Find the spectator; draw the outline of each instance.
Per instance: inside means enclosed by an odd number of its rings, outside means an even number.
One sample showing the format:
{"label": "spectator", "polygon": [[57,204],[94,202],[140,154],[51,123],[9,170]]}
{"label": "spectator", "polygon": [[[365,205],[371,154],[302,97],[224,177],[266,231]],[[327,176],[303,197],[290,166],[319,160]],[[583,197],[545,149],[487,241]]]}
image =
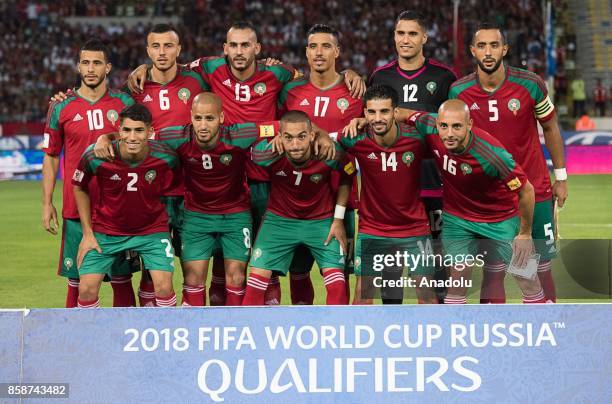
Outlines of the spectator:
{"label": "spectator", "polygon": [[587,131],[594,130],[595,128],[595,123],[585,112],[576,122],[575,127],[576,131]]}
{"label": "spectator", "polygon": [[593,97],[595,105],[595,109],[599,116],[602,117],[606,116],[606,109],[608,98],[608,91],[606,87],[602,83],[602,78],[597,78],[597,84],[593,91]]}
{"label": "spectator", "polygon": [[576,118],[585,115],[586,94],[585,89],[585,85],[584,81],[581,77],[579,72],[577,70],[575,78],[572,81],[570,85],[571,90],[572,94],[573,104],[573,117]]}

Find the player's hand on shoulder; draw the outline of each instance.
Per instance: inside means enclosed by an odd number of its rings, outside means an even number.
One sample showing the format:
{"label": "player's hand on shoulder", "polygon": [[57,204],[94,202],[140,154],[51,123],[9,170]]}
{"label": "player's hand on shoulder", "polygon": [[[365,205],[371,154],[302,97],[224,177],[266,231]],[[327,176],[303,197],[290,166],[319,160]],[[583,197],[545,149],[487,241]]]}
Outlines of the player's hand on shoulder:
{"label": "player's hand on shoulder", "polygon": [[346,254],[347,248],[347,241],[344,220],[340,219],[334,219],[330,227],[330,230],[324,244],[328,245],[332,238],[336,238],[340,244],[343,254]]}
{"label": "player's hand on shoulder", "polygon": [[102,251],[93,233],[88,234],[84,234],[82,239],[79,245],[77,257],[77,268],[80,268],[85,257],[88,252],[92,250],[96,250],[97,252],[102,253]]}
{"label": "player's hand on shoulder", "polygon": [[366,90],[366,84],[362,77],[357,73],[349,69],[344,72],[345,83],[349,89],[350,93],[353,98],[358,99],[362,97]]}
{"label": "player's hand on shoulder", "polygon": [[113,160],[115,156],[110,137],[107,135],[102,135],[98,137],[98,138],[94,146],[94,154],[96,158],[103,159],[109,161]]}
{"label": "player's hand on shoulder", "polygon": [[267,67],[281,64],[283,62],[275,58],[268,57],[268,58],[263,59],[261,60]]}
{"label": "player's hand on shoulder", "polygon": [[327,160],[333,160],[336,156],[336,149],[334,141],[330,138],[328,134],[319,134],[316,138],[314,142],[314,151],[317,158],[324,161]]}
{"label": "player's hand on shoulder", "polygon": [[53,95],[50,100],[50,103],[57,102],[61,102],[66,100],[69,96],[73,95],[73,93],[72,89],[66,89],[65,93],[61,91]]}
{"label": "player's hand on shoulder", "polygon": [[280,133],[276,133],[278,134],[272,138],[269,142],[271,146],[272,151],[277,153],[281,155],[285,152],[283,144]]}
{"label": "player's hand on shoulder", "polygon": [[138,94],[143,92],[144,86],[146,79],[147,72],[148,66],[143,64],[138,67],[133,71],[129,75],[127,81],[127,85],[130,91]]}
{"label": "player's hand on shoulder", "polygon": [[524,268],[526,266],[529,259],[531,255],[534,250],[534,246],[532,238],[530,234],[519,234],[515,238],[512,244],[513,254],[513,260],[512,264],[520,268]]}
{"label": "player's hand on shoulder", "polygon": [[356,137],[361,130],[366,126],[367,122],[365,118],[361,117],[359,118],[353,118],[348,125],[345,126],[342,131],[343,136],[347,137],[352,138]]}
{"label": "player's hand on shoulder", "polygon": [[48,204],[43,204],[43,211],[42,218],[43,226],[46,231],[54,235],[58,234],[59,224],[58,220],[57,211],[53,204],[52,203]]}

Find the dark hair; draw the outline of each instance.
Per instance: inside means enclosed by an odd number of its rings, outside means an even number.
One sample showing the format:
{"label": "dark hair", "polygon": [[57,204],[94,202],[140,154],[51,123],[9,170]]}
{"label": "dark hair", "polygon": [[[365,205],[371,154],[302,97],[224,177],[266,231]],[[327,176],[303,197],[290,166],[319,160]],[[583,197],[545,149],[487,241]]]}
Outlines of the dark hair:
{"label": "dark hair", "polygon": [[249,21],[244,20],[240,20],[233,23],[228,29],[228,31],[231,29],[252,30],[255,34],[257,38],[259,37],[258,32],[254,24],[253,24]]}
{"label": "dark hair", "polygon": [[85,42],[80,49],[79,54],[79,61],[80,59],[82,51],[96,51],[103,52],[106,63],[110,63],[110,53],[109,49],[103,41],[98,38],[92,38]]}
{"label": "dark hair", "polygon": [[474,32],[472,40],[472,43],[474,43],[475,36],[477,31],[484,30],[497,30],[501,33],[502,44],[506,43],[505,35],[502,28],[499,24],[489,21],[483,21],[485,22],[480,22],[477,26],[475,31]]}
{"label": "dark hair", "polygon": [[134,121],[139,121],[143,122],[148,126],[150,126],[152,122],[152,116],[147,108],[140,104],[134,104],[123,109],[119,114],[120,122],[123,122],[124,119],[128,118]]}
{"label": "dark hair", "polygon": [[307,123],[309,129],[312,127],[310,117],[305,112],[298,110],[290,110],[283,114],[280,120],[280,124],[291,123],[303,123],[301,122]]}
{"label": "dark hair", "polygon": [[393,108],[397,107],[399,102],[399,98],[397,92],[392,88],[386,85],[376,84],[368,87],[363,97],[364,104],[370,100],[379,99],[383,100],[390,99],[392,103]]}
{"label": "dark hair", "polygon": [[422,29],[426,32],[428,28],[428,24],[423,14],[419,12],[410,10],[405,10],[399,14],[396,20],[395,25],[397,25],[400,21],[405,20],[416,21]]}
{"label": "dark hair", "polygon": [[339,44],[339,33],[336,29],[329,26],[325,24],[314,24],[307,32],[307,38],[311,35],[319,33],[323,33],[332,35],[336,40]]}
{"label": "dark hair", "polygon": [[180,35],[178,31],[172,25],[165,23],[161,23],[153,26],[149,31],[147,35],[148,37],[148,35],[153,33],[160,34],[168,32],[174,32],[177,36],[179,40],[179,44],[180,42]]}

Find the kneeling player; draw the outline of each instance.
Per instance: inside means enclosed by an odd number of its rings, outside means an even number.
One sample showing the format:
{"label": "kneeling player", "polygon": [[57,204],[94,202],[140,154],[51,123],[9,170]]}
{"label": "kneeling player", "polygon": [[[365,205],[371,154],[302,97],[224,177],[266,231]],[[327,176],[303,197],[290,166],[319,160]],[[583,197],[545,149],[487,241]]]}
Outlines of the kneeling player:
{"label": "kneeling player", "polygon": [[[339,152],[334,160],[319,161],[315,157],[313,147],[315,135],[308,115],[300,111],[289,111],[280,119],[280,135],[285,155],[279,156],[272,153],[269,142],[265,139],[253,148],[253,160],[256,164],[267,167],[271,180],[271,195],[267,210],[256,240],[249,265],[251,269],[247,284],[247,289],[243,305],[263,305],[265,291],[273,271],[287,274],[294,252],[298,246],[303,245],[309,249],[321,269],[327,293],[327,304],[347,304],[344,271],[346,237],[343,220],[355,168],[345,154]],[[330,177],[333,170],[344,173],[337,195],[335,213]]]}
{"label": "kneeling player", "polygon": [[[533,250],[531,233],[534,205],[534,190],[522,169],[496,139],[487,132],[473,127],[468,106],[461,100],[449,100],[442,104],[438,114],[416,114],[411,118],[419,132],[425,135],[428,144],[432,149],[443,177],[444,189],[444,204],[442,240],[446,254],[456,257],[477,254],[477,241],[485,239],[489,247],[483,261],[489,266],[505,266],[512,261],[515,266],[524,268]],[[466,303],[466,296],[471,276],[471,265],[463,263],[452,268],[450,279],[459,286],[450,286],[445,300],[446,304]],[[538,278],[532,279],[514,276],[522,291],[524,303],[546,303]]]}
{"label": "kneeling player", "polygon": [[[177,304],[172,284],[172,274],[174,267],[174,256],[168,230],[168,217],[160,198],[170,185],[173,175],[173,170],[178,164],[177,154],[165,145],[148,139],[151,133],[151,114],[144,106],[137,104],[124,109],[120,114],[120,140],[113,143],[115,159],[106,161],[94,157],[93,145],[86,150],[73,177],[74,192],[83,231],[83,238],[79,246],[77,261],[80,278],[78,308],[99,307],[98,293],[101,283],[117,256],[128,250],[136,251],[144,260],[145,266],[149,268],[154,283],[157,306],[173,306]],[[100,189],[100,202],[96,205],[93,224],[87,185],[95,176]]]}

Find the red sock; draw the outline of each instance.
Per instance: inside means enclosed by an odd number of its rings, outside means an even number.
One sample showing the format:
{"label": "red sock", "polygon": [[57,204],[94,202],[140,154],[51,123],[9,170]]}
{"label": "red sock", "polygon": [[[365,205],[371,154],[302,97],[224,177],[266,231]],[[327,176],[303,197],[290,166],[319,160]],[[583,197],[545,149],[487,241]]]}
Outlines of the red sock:
{"label": "red sock", "polygon": [[155,300],[154,285],[152,281],[145,278],[144,273],[139,286],[138,295],[139,299],[139,303],[141,307],[156,307]]}
{"label": "red sock", "polygon": [[86,301],[82,300],[79,297],[77,300],[77,307],[80,308],[99,308],[100,306],[99,298],[98,297],[95,299],[90,301]]}
{"label": "red sock", "polygon": [[134,292],[132,286],[132,274],[125,276],[117,276],[111,277],[111,284],[113,291],[113,307],[135,307],[136,305],[135,297]]}
{"label": "red sock", "polygon": [[281,300],[281,292],[280,283],[278,275],[273,274],[269,280],[267,289],[265,293],[264,302],[265,305],[279,305]]}
{"label": "red sock", "polygon": [[157,295],[155,295],[156,307],[172,307],[176,306],[177,301],[176,300],[176,295],[173,291],[172,294],[169,295],[165,297],[161,297]]}
{"label": "red sock", "polygon": [[241,306],[245,293],[245,287],[237,287],[226,285],[226,306]]}
{"label": "red sock", "polygon": [[345,284],[344,274],[342,270],[338,269],[328,269],[324,275],[324,282],[327,292],[326,305],[343,305],[347,303],[346,291]]}
{"label": "red sock", "polygon": [[211,306],[223,306],[226,304],[225,285],[225,272],[224,267],[220,269],[213,265],[212,277],[209,292],[209,300]]}
{"label": "red sock", "polygon": [[468,299],[464,296],[450,295],[447,294],[444,299],[444,304],[466,304],[467,300]]}
{"label": "red sock", "polygon": [[251,306],[264,305],[264,299],[266,291],[268,287],[269,279],[259,275],[252,273],[248,276],[246,291],[243,299],[242,306]]}
{"label": "red sock", "polygon": [[540,291],[533,295],[527,295],[523,294],[523,301],[522,299],[523,304],[546,303],[547,303],[547,300],[542,289]]}
{"label": "red sock", "polygon": [[314,300],[314,290],[312,282],[309,273],[302,274],[290,274],[290,283],[291,301],[293,305],[312,305]]}
{"label": "red sock", "polygon": [[79,279],[68,278],[67,288],[66,303],[66,308],[74,308],[78,306],[79,284]]}
{"label": "red sock", "polygon": [[185,284],[183,284],[182,302],[182,306],[205,306],[205,302],[206,298],[205,288],[203,284],[193,286]]}
{"label": "red sock", "polygon": [[505,304],[506,300],[504,282],[506,265],[502,263],[495,264],[488,264],[483,267],[483,277],[481,287],[480,304]]}
{"label": "red sock", "polygon": [[556,303],[556,290],[554,281],[552,275],[552,265],[551,261],[544,261],[539,263],[538,268],[538,277],[543,289],[544,294],[547,302]]}

